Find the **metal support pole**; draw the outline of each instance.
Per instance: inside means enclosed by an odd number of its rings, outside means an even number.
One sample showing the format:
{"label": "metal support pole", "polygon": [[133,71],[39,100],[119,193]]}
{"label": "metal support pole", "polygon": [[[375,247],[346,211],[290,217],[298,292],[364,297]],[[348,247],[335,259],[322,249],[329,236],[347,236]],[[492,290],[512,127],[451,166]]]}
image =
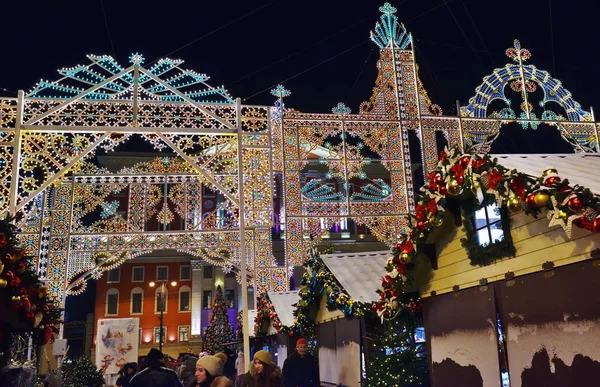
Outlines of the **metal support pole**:
{"label": "metal support pole", "polygon": [[163,331],[163,323],[165,303],[165,285],[164,282],[161,286],[160,293],[159,291],[160,299],[160,307],[159,328],[159,349],[162,353],[164,336]]}
{"label": "metal support pole", "polygon": [[462,123],[462,119],[460,107],[460,101],[456,99],[456,105],[458,120],[458,127],[461,145],[461,152],[465,153],[465,146],[463,132]]}
{"label": "metal support pole", "polygon": [[24,103],[24,91],[19,89],[17,97],[17,109],[14,133],[14,150],[12,163],[10,192],[9,203],[10,203],[8,215],[14,216],[16,212],[18,196],[19,170],[21,151],[21,128],[23,119]]}
{"label": "metal support pole", "polygon": [[251,356],[250,352],[249,331],[248,294],[246,253],[245,228],[245,216],[243,182],[243,164],[241,111],[241,98],[236,98],[237,122],[237,131],[238,187],[239,211],[240,248],[240,259],[241,279],[242,299],[243,321],[243,351],[247,369]]}

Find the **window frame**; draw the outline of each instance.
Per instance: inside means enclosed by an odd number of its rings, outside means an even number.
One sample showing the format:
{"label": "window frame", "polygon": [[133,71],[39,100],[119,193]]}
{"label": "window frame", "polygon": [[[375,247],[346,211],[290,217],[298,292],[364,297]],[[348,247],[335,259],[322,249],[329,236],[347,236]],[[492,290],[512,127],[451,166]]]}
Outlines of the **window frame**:
{"label": "window frame", "polygon": [[[492,226],[499,224],[500,226],[499,228],[502,232],[502,239],[498,240],[500,242],[504,240],[505,232],[502,226],[502,215],[500,212],[498,219],[492,222],[490,220],[489,211],[496,211],[496,209],[500,210],[496,204],[497,203],[492,203],[485,206],[478,210],[476,210],[473,216],[473,220],[474,236],[477,240],[478,244],[483,247],[487,246],[496,242],[496,240],[492,239]],[[482,244],[479,238],[479,231],[484,230],[482,229],[487,229],[488,238],[489,242],[486,244]],[[480,213],[482,210],[485,215],[485,223],[480,227],[476,227],[477,217],[477,213]]]}
{"label": "window frame", "polygon": [[[130,315],[142,315],[143,313],[144,295],[144,291],[141,287],[137,287],[133,289],[132,288],[130,295]],[[140,312],[134,312],[133,309],[134,305],[134,301],[133,297],[137,294],[141,294],[140,307]]]}
{"label": "window frame", "polygon": [[[191,311],[191,288],[188,286],[182,286],[179,288],[178,297],[178,312],[181,313],[190,313]],[[181,295],[184,293],[188,293],[188,309],[186,310],[182,310],[181,307],[182,306],[181,301]]]}
{"label": "window frame", "polygon": [[[120,283],[121,271],[121,266],[118,266],[114,268],[107,271],[107,283]],[[118,274],[118,279],[116,280],[111,280],[110,276],[112,275],[110,273],[115,271],[115,269]]]}
{"label": "window frame", "polygon": [[[143,266],[133,266],[132,269],[132,278],[131,282],[137,283],[142,282],[144,282],[145,274],[145,267]],[[136,280],[134,274],[136,269],[141,269],[142,271],[142,276],[141,280]]]}
{"label": "window frame", "polygon": [[[156,281],[168,281],[169,275],[169,266],[167,265],[160,265],[156,267]],[[166,278],[162,279],[163,278],[159,278],[159,269],[161,269],[162,268],[166,268]]]}
{"label": "window frame", "polygon": [[[179,271],[179,281],[191,281],[192,279],[192,272],[191,265],[181,265]],[[183,268],[187,268],[189,271],[189,277],[187,278],[183,278],[182,274],[182,270]]]}
{"label": "window frame", "polygon": [[[208,265],[203,267],[203,279],[213,279],[214,275],[214,271],[213,266],[208,266]],[[209,276],[207,276],[207,271],[211,272]]]}
{"label": "window frame", "polygon": [[[212,290],[204,290],[202,293],[202,297],[203,309],[212,309],[213,294]],[[210,302],[205,302],[205,295],[206,293],[210,293]]]}
{"label": "window frame", "polygon": [[[107,290],[105,298],[105,316],[118,316],[119,314],[119,303],[120,293],[118,289],[116,288],[111,288]],[[113,296],[111,295],[116,295],[116,313],[112,314],[113,313],[109,313],[109,296]]]}
{"label": "window frame", "polygon": [[[178,342],[189,342],[190,340],[190,326],[188,325],[182,325],[178,326],[178,338],[177,336]],[[181,328],[187,328],[187,340],[181,340]]]}
{"label": "window frame", "polygon": [[[153,340],[154,344],[160,344],[160,326],[155,326],[153,330],[154,335]],[[162,345],[166,344],[167,340],[167,327],[163,325],[162,330],[163,328],[163,340]],[[158,334],[157,336],[157,332],[158,330]]]}

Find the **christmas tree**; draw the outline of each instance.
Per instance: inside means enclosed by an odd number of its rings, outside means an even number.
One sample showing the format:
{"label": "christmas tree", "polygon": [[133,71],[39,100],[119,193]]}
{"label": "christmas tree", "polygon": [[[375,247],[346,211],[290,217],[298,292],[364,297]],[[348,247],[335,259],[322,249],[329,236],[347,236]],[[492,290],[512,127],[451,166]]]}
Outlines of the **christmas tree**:
{"label": "christmas tree", "polygon": [[379,327],[379,331],[371,335],[369,343],[369,360],[367,366],[367,376],[363,383],[364,386],[388,386],[405,387],[428,386],[427,360],[425,356],[425,351],[420,344],[415,343],[414,335],[415,326],[411,318],[389,321]]}
{"label": "christmas tree", "polygon": [[93,364],[89,358],[81,357],[73,362],[64,366],[62,374],[64,378],[63,386],[68,387],[96,387],[105,385],[102,372]]}
{"label": "christmas tree", "polygon": [[203,340],[203,345],[204,351],[210,354],[214,354],[222,350],[221,344],[233,341],[233,327],[230,325],[227,313],[226,304],[221,286],[218,286],[216,295],[213,306],[210,324],[207,328]]}
{"label": "christmas tree", "polygon": [[238,313],[236,321],[236,339],[238,340],[242,340],[243,338],[243,310],[240,310]]}

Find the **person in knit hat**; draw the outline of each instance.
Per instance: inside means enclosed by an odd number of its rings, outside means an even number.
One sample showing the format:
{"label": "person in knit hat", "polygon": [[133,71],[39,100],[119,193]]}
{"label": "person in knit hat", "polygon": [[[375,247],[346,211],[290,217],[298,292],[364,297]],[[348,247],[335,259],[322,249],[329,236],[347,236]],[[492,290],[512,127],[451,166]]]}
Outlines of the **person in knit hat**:
{"label": "person in knit hat", "polygon": [[320,384],[319,372],[317,363],[312,355],[308,352],[307,341],[303,338],[299,338],[296,343],[296,351],[284,360],[283,369],[284,387],[318,387]]}
{"label": "person in knit hat", "polygon": [[256,352],[248,372],[241,377],[240,382],[240,387],[283,387],[281,369],[275,364],[273,362],[270,353],[261,349],[260,351]]}
{"label": "person in knit hat", "polygon": [[[224,362],[224,358],[218,354],[213,356],[211,355],[207,355],[199,359],[196,363],[195,382],[188,387],[209,387],[216,377],[221,376],[223,372]],[[226,361],[226,355],[225,358]]]}

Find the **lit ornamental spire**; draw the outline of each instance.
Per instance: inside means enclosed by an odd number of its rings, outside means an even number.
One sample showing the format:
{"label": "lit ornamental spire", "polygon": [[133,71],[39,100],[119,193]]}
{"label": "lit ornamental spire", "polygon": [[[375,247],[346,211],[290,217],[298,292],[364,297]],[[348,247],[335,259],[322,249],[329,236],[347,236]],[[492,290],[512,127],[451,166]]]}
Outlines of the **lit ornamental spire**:
{"label": "lit ornamental spire", "polygon": [[389,48],[395,48],[404,49],[408,48],[412,41],[412,36],[406,30],[403,24],[399,23],[396,15],[397,9],[393,7],[388,3],[386,3],[379,9],[382,14],[374,29],[370,35],[371,39],[380,49]]}

